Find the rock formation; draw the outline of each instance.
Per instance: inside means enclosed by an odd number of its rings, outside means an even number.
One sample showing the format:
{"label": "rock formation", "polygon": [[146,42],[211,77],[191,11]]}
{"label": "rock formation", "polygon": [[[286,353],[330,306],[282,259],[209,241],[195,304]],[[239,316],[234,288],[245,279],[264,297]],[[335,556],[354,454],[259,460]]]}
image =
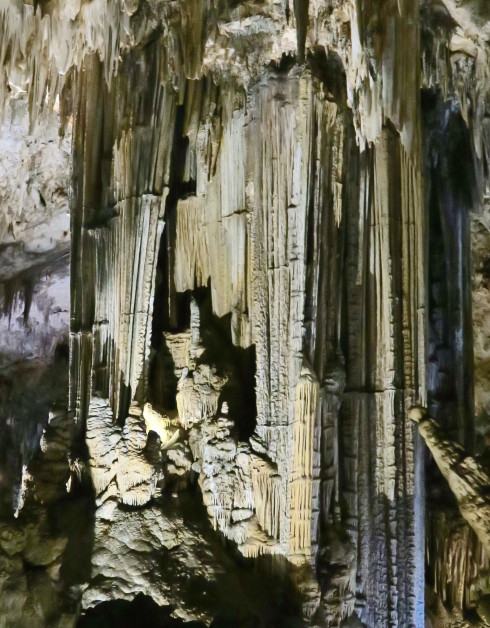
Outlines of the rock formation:
{"label": "rock formation", "polygon": [[486,552],[490,553],[490,500],[488,496],[488,488],[490,484],[490,477],[485,462],[468,455],[460,445],[447,439],[443,430],[432,420],[422,414],[414,408],[411,412],[411,418],[419,424],[419,431],[428,447],[439,469],[447,481],[452,492],[456,498],[462,515],[470,525],[477,536]]}
{"label": "rock formation", "polygon": [[[403,626],[490,625],[487,504],[488,472],[453,457],[479,455],[489,412],[489,337],[488,168],[490,161],[490,11],[485,0],[267,0],[263,2],[218,0],[0,0],[0,173],[0,331],[0,626],[112,625],[111,614],[142,607],[162,625],[265,626]],[[431,457],[410,418],[410,407],[424,405],[436,423],[420,423]],[[457,508],[463,464],[466,493],[481,496]]]}

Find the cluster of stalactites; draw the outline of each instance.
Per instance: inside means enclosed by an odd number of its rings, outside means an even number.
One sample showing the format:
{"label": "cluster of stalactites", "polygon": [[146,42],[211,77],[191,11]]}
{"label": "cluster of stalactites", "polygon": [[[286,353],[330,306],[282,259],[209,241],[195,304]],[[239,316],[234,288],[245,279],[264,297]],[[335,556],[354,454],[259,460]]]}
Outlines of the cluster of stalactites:
{"label": "cluster of stalactites", "polygon": [[[340,58],[346,75],[347,103],[352,110],[359,144],[363,147],[378,140],[387,119],[399,130],[406,152],[416,159],[419,151],[419,87],[436,85],[446,94],[453,89],[459,97],[463,117],[470,124],[468,105],[470,101],[475,152],[481,159],[488,145],[482,132],[488,91],[488,48],[470,16],[457,11],[450,0],[444,2],[453,16],[464,23],[450,27],[437,21],[437,15],[445,10],[428,3],[428,10],[420,16],[420,2],[413,0],[401,0],[381,15],[358,0],[330,10],[313,0],[307,3],[304,17],[295,16],[289,21],[284,10],[271,2],[260,8],[250,7],[245,18],[243,7],[220,9],[213,3],[203,4],[178,2],[171,6],[160,1],[123,0],[51,2],[43,11],[43,3],[0,0],[0,60],[3,70],[0,80],[0,110],[13,97],[28,93],[33,121],[45,105],[53,106],[72,68],[80,69],[86,55],[97,53],[103,63],[105,80],[109,86],[118,69],[121,55],[150,38],[157,28],[164,26],[161,44],[165,52],[163,75],[183,96],[185,81],[199,79],[206,75],[240,77],[244,85],[252,84],[270,61],[279,61],[283,55],[296,55],[299,61],[320,48]],[[420,45],[420,31],[428,28],[422,21],[428,13],[431,32]],[[422,60],[422,73],[418,69],[418,63],[406,63],[413,56]],[[259,34],[261,42],[251,51],[250,41],[256,41]]]}
{"label": "cluster of stalactites", "polygon": [[319,389],[318,383],[309,369],[303,367],[300,379],[296,387],[295,414],[293,425],[293,457],[292,474],[290,482],[291,516],[291,528],[290,549],[292,556],[302,553],[309,557],[311,550],[312,541],[311,537],[314,500],[313,490],[315,484],[318,492],[318,482],[314,482],[314,435]]}
{"label": "cluster of stalactites", "polygon": [[487,121],[490,108],[490,87],[488,70],[490,57],[490,52],[487,42],[490,21],[482,22],[476,6],[472,14],[468,4],[445,0],[444,4],[434,3],[427,0],[421,4],[421,28],[424,45],[421,50],[421,88],[440,90],[443,101],[452,103],[459,111],[470,131],[472,139],[472,146],[477,174],[478,191],[480,195],[485,189],[485,182],[482,169],[484,163],[488,163],[490,152],[490,131]]}
{"label": "cluster of stalactites", "polygon": [[[27,94],[31,107],[31,116],[33,123],[44,106],[52,108],[72,69],[80,70],[86,57],[95,53],[103,63],[105,80],[109,87],[120,66],[121,57],[130,50],[146,44],[159,32],[159,41],[164,53],[162,73],[168,83],[183,95],[186,81],[199,79],[205,75],[221,76],[225,74],[247,82],[271,61],[279,62],[283,54],[294,54],[296,47],[294,19],[289,23],[283,6],[272,2],[247,8],[253,15],[245,16],[243,7],[231,7],[224,3],[181,0],[171,3],[160,0],[75,0],[32,3],[19,0],[0,0],[0,63],[3,69],[0,79],[0,103],[2,111],[8,100]],[[250,38],[257,44],[251,51]]]}
{"label": "cluster of stalactites", "polygon": [[29,94],[31,119],[35,120],[46,103],[51,109],[61,91],[71,68],[80,68],[86,54],[97,52],[103,62],[106,81],[109,85],[112,77],[117,70],[121,48],[133,45],[134,37],[130,27],[130,17],[138,5],[138,0],[94,0],[88,3],[77,0],[50,3],[48,11],[44,12],[41,3],[0,0],[0,64],[2,68],[0,79],[0,104],[2,109],[9,99],[25,94]]}

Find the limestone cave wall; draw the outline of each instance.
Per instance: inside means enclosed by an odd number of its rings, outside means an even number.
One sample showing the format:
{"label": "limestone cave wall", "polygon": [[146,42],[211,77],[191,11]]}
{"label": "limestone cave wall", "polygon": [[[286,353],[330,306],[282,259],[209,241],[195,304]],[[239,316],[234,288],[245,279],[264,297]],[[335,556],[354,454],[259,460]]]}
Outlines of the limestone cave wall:
{"label": "limestone cave wall", "polygon": [[[297,0],[293,1],[165,0],[0,1],[0,174],[0,626],[150,625],[155,626],[490,626],[488,455],[490,291],[488,179],[490,116],[489,65],[490,12],[485,0]],[[435,424],[412,422],[411,408],[424,406]]]}

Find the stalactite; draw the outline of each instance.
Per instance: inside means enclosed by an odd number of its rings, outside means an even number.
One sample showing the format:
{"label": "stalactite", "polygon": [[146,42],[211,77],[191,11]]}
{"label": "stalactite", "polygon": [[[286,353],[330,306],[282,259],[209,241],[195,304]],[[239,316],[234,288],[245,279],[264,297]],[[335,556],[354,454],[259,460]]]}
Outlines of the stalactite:
{"label": "stalactite", "polygon": [[[312,502],[315,479],[313,475],[314,443],[314,436],[318,398],[318,385],[313,374],[310,369],[303,367],[300,378],[296,387],[295,404],[295,416],[293,424],[293,455],[292,474],[290,482],[290,495],[291,529],[290,550],[292,558],[298,560],[297,556],[304,553],[306,559],[310,558],[312,541],[311,535],[313,508]],[[318,490],[317,481],[315,489]]]}
{"label": "stalactite", "polygon": [[427,563],[434,590],[443,602],[450,609],[455,609],[461,612],[465,609],[473,609],[478,602],[480,591],[486,589],[485,575],[490,567],[488,553],[469,526],[461,520],[455,520],[451,511],[434,513],[431,518],[431,523],[427,540]]}
{"label": "stalactite", "polygon": [[281,505],[281,482],[276,470],[267,462],[255,456],[251,461],[251,472],[253,492],[257,518],[260,526],[267,534],[275,539],[279,539],[280,525],[281,515],[280,511]]}
{"label": "stalactite", "polygon": [[[53,414],[40,441],[39,461],[24,465],[16,507],[19,522],[28,510],[76,494],[85,481],[83,455],[96,497],[91,574],[69,593],[82,608],[145,591],[159,604],[173,604],[182,618],[212,620],[209,599],[194,594],[195,581],[219,590],[228,549],[215,549],[217,535],[226,536],[246,558],[274,554],[274,565],[287,564],[303,597],[303,615],[311,625],[422,626],[424,622],[424,488],[434,475],[437,486],[429,488],[427,561],[434,591],[462,620],[469,609],[483,617],[488,537],[486,493],[490,480],[482,464],[449,443],[449,435],[464,442],[470,455],[481,446],[487,412],[486,285],[485,212],[479,222],[467,213],[483,200],[490,153],[487,13],[480,3],[449,0],[245,2],[134,0],[0,2],[0,119],[13,99],[28,101],[31,129],[53,108],[61,112],[56,123],[72,134],[70,339],[68,412]],[[439,420],[448,408],[445,439],[421,428],[477,537],[450,510],[431,500],[441,482],[430,462],[425,480],[422,442],[406,411],[415,404],[427,405]],[[27,335],[36,293],[26,277],[23,312],[16,301],[21,276],[1,270],[4,317],[20,314]],[[1,244],[27,246],[19,225],[25,194],[19,192],[0,214]],[[439,523],[448,536],[443,542],[433,531]],[[202,512],[185,501],[202,500]],[[36,208],[47,206],[40,190]]]}
{"label": "stalactite", "polygon": [[[73,277],[79,272],[87,279],[80,288],[72,292],[72,355],[78,356],[72,373],[71,402],[83,422],[91,391],[88,380],[94,368],[92,388],[100,396],[109,397],[116,416],[124,415],[133,397],[145,402],[153,300],[158,247],[163,228],[163,215],[168,189],[163,186],[168,179],[168,160],[163,153],[162,142],[171,128],[175,104],[175,97],[158,82],[159,56],[150,57],[154,47],[150,46],[145,58],[157,75],[142,96],[149,103],[158,102],[158,109],[147,118],[141,120],[136,131],[130,134],[118,126],[126,123],[126,116],[132,116],[139,95],[117,78],[110,93],[99,75],[98,81],[88,86],[85,82],[85,73],[81,73],[78,88],[78,112],[75,117],[75,160],[83,163],[84,155],[104,146],[110,157],[100,154],[77,172],[74,185],[72,233],[73,247],[72,253]],[[96,133],[85,141],[84,129],[95,101],[109,113]],[[102,71],[99,61],[91,59],[89,64],[96,74]],[[153,137],[149,151],[142,149],[150,131]],[[98,185],[101,190],[101,197],[93,198]],[[163,163],[155,169],[155,159],[162,159]],[[132,177],[128,174],[133,167],[138,174]],[[127,255],[136,261],[127,266]],[[88,107],[83,99],[89,99]]]}

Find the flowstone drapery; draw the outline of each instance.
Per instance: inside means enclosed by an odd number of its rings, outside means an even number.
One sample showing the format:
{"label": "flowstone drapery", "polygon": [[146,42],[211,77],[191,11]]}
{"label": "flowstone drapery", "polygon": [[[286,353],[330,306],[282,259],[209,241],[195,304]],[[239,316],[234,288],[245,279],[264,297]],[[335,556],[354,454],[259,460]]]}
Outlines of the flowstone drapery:
{"label": "flowstone drapery", "polygon": [[[48,312],[36,329],[36,364],[54,380],[63,369],[48,421],[38,418],[26,444],[12,428],[24,419],[11,411],[13,383],[4,404],[12,444],[4,522],[7,540],[23,534],[40,508],[46,520],[67,522],[42,531],[56,547],[48,561],[28,563],[24,542],[0,544],[6,571],[5,590],[23,590],[5,610],[9,623],[65,624],[99,605],[146,595],[184,620],[210,622],[224,614],[230,625],[307,625],[424,626],[424,622],[467,621],[468,612],[484,617],[486,550],[472,564],[472,595],[441,593],[441,573],[455,573],[433,527],[443,519],[451,530],[465,528],[441,478],[431,463],[407,410],[415,405],[425,405],[451,437],[475,453],[487,419],[486,280],[485,215],[472,219],[469,211],[484,205],[488,160],[488,14],[477,2],[331,0],[253,3],[146,0],[0,2],[0,101],[7,134],[12,111],[24,101],[33,135],[60,129],[50,153],[70,179],[51,189],[34,167],[22,199],[1,183],[0,229],[5,246],[20,251],[9,275],[0,275],[4,305],[0,326],[10,338],[11,312],[16,312],[15,340],[0,344],[12,358],[38,311]],[[68,248],[70,252],[70,328],[50,315],[66,272]],[[29,601],[35,593],[26,565],[42,566],[46,592],[37,608]],[[57,213],[59,204],[70,216],[70,246]],[[76,538],[83,538],[84,565],[76,567]],[[28,198],[31,209],[23,214],[9,207]],[[0,156],[6,171],[28,167]],[[26,373],[33,355],[24,355],[17,372]],[[38,232],[41,246],[28,246],[29,234]],[[41,230],[45,211],[54,237]],[[268,598],[259,593],[265,582],[276,592]],[[66,165],[67,139],[71,138],[71,166]],[[459,550],[475,541],[468,530]],[[50,280],[38,275],[49,266]]]}

